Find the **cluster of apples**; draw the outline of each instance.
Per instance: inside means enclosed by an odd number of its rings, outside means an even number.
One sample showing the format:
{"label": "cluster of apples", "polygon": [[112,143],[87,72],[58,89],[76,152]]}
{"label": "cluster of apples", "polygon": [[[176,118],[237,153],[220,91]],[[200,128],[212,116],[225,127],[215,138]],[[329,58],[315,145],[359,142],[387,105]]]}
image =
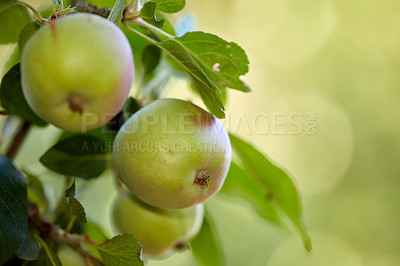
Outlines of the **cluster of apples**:
{"label": "cluster of apples", "polygon": [[[160,99],[143,108],[132,116],[123,126],[117,134],[114,149],[114,163],[122,181],[132,193],[120,194],[115,202],[113,214],[115,227],[122,233],[130,232],[141,240],[143,247],[143,253],[155,256],[166,255],[175,250],[186,246],[186,242],[196,235],[201,228],[204,212],[202,203],[216,193],[221,187],[227,174],[231,159],[231,149],[228,134],[220,122],[206,111],[189,102],[175,99]],[[135,217],[132,213],[140,214]]]}
{"label": "cluster of apples", "polygon": [[[174,250],[184,247],[200,230],[204,214],[203,202],[207,200],[221,188],[229,168],[231,159],[231,148],[228,135],[222,124],[208,112],[189,102],[176,99],[160,99],[142,108],[126,121],[116,136],[113,154],[114,164],[120,179],[127,187],[126,191],[119,192],[113,203],[111,218],[115,231],[120,234],[131,233],[143,244],[143,254],[157,257],[171,254]],[[99,127],[107,122],[120,111],[128,95],[132,82],[134,70],[133,56],[129,42],[119,28],[107,20],[93,14],[74,14],[63,17],[43,26],[29,40],[22,52],[21,69],[23,91],[28,103],[35,112],[45,120],[64,130],[81,132]]]}

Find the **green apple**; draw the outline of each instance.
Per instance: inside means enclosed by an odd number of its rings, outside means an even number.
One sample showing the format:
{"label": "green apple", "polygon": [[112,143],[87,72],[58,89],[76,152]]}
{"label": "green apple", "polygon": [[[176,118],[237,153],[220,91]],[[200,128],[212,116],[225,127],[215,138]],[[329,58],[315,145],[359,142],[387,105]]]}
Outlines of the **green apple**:
{"label": "green apple", "polygon": [[22,86],[24,95],[31,108],[43,119],[62,129],[69,131],[84,131],[96,128],[109,121],[122,107],[131,87],[134,70],[132,51],[128,40],[119,28],[109,21],[97,15],[89,14],[72,14],[58,19],[43,26],[31,37],[22,51],[21,63]]}
{"label": "green apple", "polygon": [[174,252],[186,246],[188,242],[200,231],[204,215],[204,209],[202,204],[189,208],[178,210],[166,210],[157,208],[149,205],[141,201],[128,190],[126,190],[118,194],[112,205],[111,224],[116,234],[132,234],[140,241],[143,246],[143,254],[152,257],[162,257],[167,256]]}
{"label": "green apple", "polygon": [[115,166],[123,183],[141,200],[153,206],[165,209],[177,209],[189,207],[203,202],[220,190],[226,177],[231,161],[231,147],[228,134],[221,123],[213,116],[199,107],[189,102],[176,99],[160,99],[144,107],[127,120],[116,136],[113,155]]}

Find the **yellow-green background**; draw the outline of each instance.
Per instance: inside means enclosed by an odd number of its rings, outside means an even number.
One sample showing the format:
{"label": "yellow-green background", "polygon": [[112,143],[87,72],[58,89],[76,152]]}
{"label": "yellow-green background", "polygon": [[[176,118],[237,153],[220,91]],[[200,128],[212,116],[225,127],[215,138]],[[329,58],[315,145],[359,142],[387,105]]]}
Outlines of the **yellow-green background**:
{"label": "yellow-green background", "polygon": [[[246,51],[250,60],[250,73],[244,77],[254,91],[247,94],[234,91],[230,93],[227,113],[230,123],[227,127],[251,142],[292,173],[302,193],[306,221],[313,239],[314,249],[310,255],[304,251],[297,235],[274,228],[253,213],[244,202],[218,196],[207,202],[214,219],[222,246],[229,266],[251,265],[282,266],[400,266],[400,92],[400,2],[396,0],[217,0],[188,0],[184,13],[196,15],[197,29],[217,34],[228,40],[238,42]],[[267,114],[269,119],[259,120],[259,126],[271,125],[272,114],[308,113],[314,111],[317,115],[317,131],[316,135],[257,134],[252,125],[259,114]],[[112,178],[107,174],[95,182],[86,185],[89,189],[80,197],[90,218],[107,227],[110,233],[108,221],[108,208],[114,193]],[[57,129],[49,128],[44,130],[33,130],[17,159],[18,164],[40,172],[44,169],[35,161],[53,143]],[[184,81],[174,80],[169,86],[165,97],[177,97],[201,102],[187,90]],[[190,255],[186,252],[162,261],[151,261],[148,265],[191,265]],[[1,69],[12,47],[0,46]],[[62,183],[60,177],[44,174],[49,183]]]}

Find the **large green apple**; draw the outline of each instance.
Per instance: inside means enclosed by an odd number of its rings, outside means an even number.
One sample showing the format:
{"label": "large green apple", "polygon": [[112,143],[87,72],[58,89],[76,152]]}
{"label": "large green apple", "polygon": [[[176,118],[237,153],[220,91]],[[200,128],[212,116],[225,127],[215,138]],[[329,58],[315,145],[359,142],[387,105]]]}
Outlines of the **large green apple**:
{"label": "large green apple", "polygon": [[123,183],[139,198],[150,205],[165,209],[176,209],[189,207],[203,202],[216,193],[222,186],[228,171],[231,160],[231,147],[228,135],[222,124],[213,116],[199,107],[189,102],[176,99],[160,99],[143,108],[128,119],[117,134],[114,147],[114,158],[115,166]]}
{"label": "large green apple", "polygon": [[179,249],[185,247],[187,242],[191,240],[199,231],[201,227],[204,215],[204,209],[202,204],[189,208],[178,210],[166,210],[157,208],[149,205],[141,201],[132,194],[128,189],[123,192],[119,193],[114,201],[112,206],[111,223],[114,231],[118,234],[132,234],[140,241],[143,246],[143,254],[153,257],[160,257],[167,256]]}
{"label": "large green apple", "polygon": [[42,118],[58,127],[68,131],[84,131],[96,128],[109,121],[121,108],[128,95],[132,82],[134,70],[132,51],[128,41],[120,29],[109,21],[99,16],[91,14],[73,14],[58,19],[40,28],[27,43],[22,52],[21,63],[22,86],[24,94],[30,107]]}

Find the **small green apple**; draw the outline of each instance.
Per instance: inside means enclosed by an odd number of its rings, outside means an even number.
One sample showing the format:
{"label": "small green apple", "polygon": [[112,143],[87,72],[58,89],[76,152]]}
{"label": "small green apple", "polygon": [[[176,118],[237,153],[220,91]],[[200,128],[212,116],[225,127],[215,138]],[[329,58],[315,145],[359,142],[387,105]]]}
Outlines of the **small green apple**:
{"label": "small green apple", "polygon": [[160,99],[144,107],[127,120],[116,136],[113,155],[116,168],[123,183],[141,200],[151,205],[165,209],[177,209],[189,207],[203,202],[216,193],[222,186],[230,166],[231,158],[231,147],[228,134],[222,124],[213,116],[199,107],[189,102],[176,99]]}
{"label": "small green apple", "polygon": [[132,194],[128,189],[118,194],[112,205],[111,223],[114,231],[118,234],[132,234],[140,241],[143,246],[143,254],[152,257],[162,257],[167,256],[174,252],[186,246],[187,242],[191,240],[200,230],[204,216],[204,209],[202,204],[189,208],[178,210],[166,210],[157,208],[149,205],[141,201]]}
{"label": "small green apple", "polygon": [[96,128],[109,121],[122,107],[131,87],[134,70],[132,51],[129,43],[122,31],[115,25],[109,21],[97,15],[89,14],[72,14],[58,19],[43,26],[31,37],[22,51],[21,62],[22,88],[27,101],[31,108],[42,118],[58,127],[68,131],[84,131]]}

